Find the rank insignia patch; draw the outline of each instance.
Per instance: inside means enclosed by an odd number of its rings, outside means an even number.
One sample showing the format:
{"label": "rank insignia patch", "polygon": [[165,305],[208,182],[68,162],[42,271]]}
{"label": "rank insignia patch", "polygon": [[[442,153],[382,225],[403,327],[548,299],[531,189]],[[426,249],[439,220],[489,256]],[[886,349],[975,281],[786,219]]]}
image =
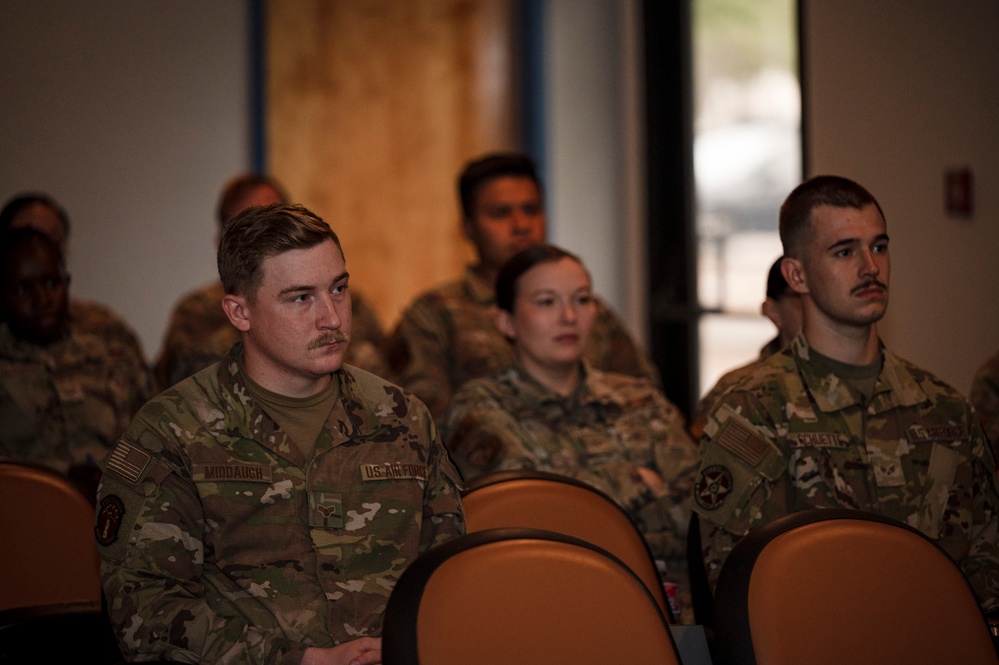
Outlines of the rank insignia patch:
{"label": "rank insignia patch", "polygon": [[319,492],[309,492],[309,527],[315,527],[333,529],[342,529],[345,525],[345,515],[342,496],[338,494]]}
{"label": "rank insignia patch", "polygon": [[108,495],[102,499],[94,531],[97,542],[105,547],[110,545],[116,541],[125,510],[123,501],[117,495]]}
{"label": "rank insignia patch", "polygon": [[720,507],[733,489],[733,481],[731,473],[726,467],[719,465],[713,465],[702,470],[695,488],[694,495],[698,505],[707,510],[714,510]]}

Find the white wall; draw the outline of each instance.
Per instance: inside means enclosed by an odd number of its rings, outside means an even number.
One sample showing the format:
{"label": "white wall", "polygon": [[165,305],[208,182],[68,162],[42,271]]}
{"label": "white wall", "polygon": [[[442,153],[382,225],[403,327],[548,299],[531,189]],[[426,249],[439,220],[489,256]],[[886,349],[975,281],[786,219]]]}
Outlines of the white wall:
{"label": "white wall", "polygon": [[546,182],[550,241],[578,254],[590,270],[595,289],[626,321],[636,337],[645,344],[648,320],[645,275],[647,245],[644,218],[644,159],[641,116],[641,17],[637,0],[549,0],[545,5],[545,76],[547,165]]}
{"label": "white wall", "polygon": [[72,0],[0,0],[0,200],[26,189],[46,191],[67,209],[72,223],[69,254],[72,296],[96,299],[111,305],[134,326],[150,360],[158,353],[170,308],[181,293],[215,277],[213,209],[219,187],[231,175],[250,166],[248,8],[242,0],[104,0],[95,3]]}
{"label": "white wall", "polygon": [[[999,347],[999,260],[995,260],[999,242],[999,121],[999,52],[994,43],[999,30],[999,4],[994,0],[806,0],[807,93],[809,174],[835,173],[856,179],[870,189],[885,209],[891,241],[892,270],[891,305],[880,330],[888,345],[902,355],[932,371],[962,391],[968,390],[974,370]],[[944,211],[944,172],[950,166],[969,166],[975,177],[975,211],[971,219],[951,218]]]}

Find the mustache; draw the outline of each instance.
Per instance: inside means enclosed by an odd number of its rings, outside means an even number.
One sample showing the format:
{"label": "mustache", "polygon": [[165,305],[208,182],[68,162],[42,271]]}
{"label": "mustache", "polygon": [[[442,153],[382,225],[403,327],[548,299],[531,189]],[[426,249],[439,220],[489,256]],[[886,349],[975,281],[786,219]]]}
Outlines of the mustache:
{"label": "mustache", "polygon": [[309,343],[308,350],[314,350],[332,343],[348,343],[352,340],[350,336],[340,331],[332,331],[334,332],[326,333]]}
{"label": "mustache", "polygon": [[871,288],[873,285],[883,290],[887,291],[887,286],[878,280],[876,279],[867,280],[853,289],[852,289],[851,293],[855,293]]}

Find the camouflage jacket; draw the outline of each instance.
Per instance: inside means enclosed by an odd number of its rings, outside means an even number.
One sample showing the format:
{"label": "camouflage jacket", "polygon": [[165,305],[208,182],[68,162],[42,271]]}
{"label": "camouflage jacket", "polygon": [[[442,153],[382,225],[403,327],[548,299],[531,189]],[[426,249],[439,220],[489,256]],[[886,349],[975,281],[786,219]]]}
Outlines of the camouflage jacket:
{"label": "camouflage jacket", "polygon": [[[508,366],[513,360],[512,347],[495,326],[495,296],[493,287],[469,267],[464,277],[423,294],[404,312],[388,343],[388,359],[397,381],[425,402],[436,419],[442,418],[453,393],[468,380],[487,376]],[[661,383],[658,372],[613,312],[598,298],[596,319],[585,355],[586,360],[596,369],[649,378],[657,385]]]}
{"label": "camouflage jacket", "polygon": [[689,430],[692,437],[697,441],[701,438],[705,421],[718,398],[733,384],[746,374],[754,371],[759,362],[781,350],[780,336],[778,335],[765,344],[760,350],[757,360],[731,370],[720,377],[716,383],[699,401],[690,422]]}
{"label": "camouflage jacket", "polygon": [[972,382],[969,398],[976,410],[989,441],[995,457],[999,460],[999,353],[993,356],[977,370]]}
{"label": "camouflage jacket", "polygon": [[15,338],[5,324],[0,324],[0,455],[47,466],[64,473],[71,467],[99,462],[127,427],[132,417],[151,396],[153,391],[152,375],[142,358],[137,355],[132,344],[115,337],[105,338],[72,329],[65,339],[44,348]]}
{"label": "camouflage jacket", "polygon": [[[155,369],[156,379],[161,388],[166,388],[222,359],[239,338],[239,333],[230,323],[222,307],[224,292],[221,282],[214,282],[183,296],[174,308]],[[375,311],[356,291],[351,291],[352,305],[352,340],[345,357],[345,362],[387,379],[391,379],[383,350],[385,339],[384,331]]]}
{"label": "camouflage jacket", "polygon": [[137,658],[206,663],[299,663],[307,646],[329,647],[362,636],[379,636],[384,605],[399,575],[421,552],[464,532],[459,480],[424,406],[395,386],[361,370],[346,366],[335,374],[340,396],[317,440],[311,460],[249,396],[236,361],[242,349],[238,344],[220,364],[203,370],[153,399],[139,414],[105,462],[95,529],[102,561],[101,573],[110,615],[127,661]]}
{"label": "camouflage jacket", "polygon": [[969,403],[955,390],[927,372],[882,349],[884,361],[869,403],[831,372],[824,362],[812,356],[805,338],[800,334],[791,345],[758,365],[728,389],[709,415],[701,443],[693,509],[700,514],[705,561],[712,586],[731,547],[748,531],[785,514],[808,508],[838,507],[870,511],[905,522],[931,537],[959,564],[987,610],[996,605],[999,580],[999,500],[995,485],[995,462]]}
{"label": "camouflage jacket", "polygon": [[77,333],[90,333],[128,349],[146,365],[146,357],[134,330],[115,312],[105,305],[92,301],[76,299],[70,299],[69,309],[70,327]]}
{"label": "camouflage jacket", "polygon": [[[549,471],[582,480],[611,496],[629,514],[643,532],[655,556],[676,561],[686,558],[685,537],[689,514],[688,505],[696,462],[696,447],[687,434],[681,414],[648,380],[585,368],[585,378],[575,396],[564,398],[541,386],[516,363],[496,375],[467,382],[454,396],[442,429],[445,444],[466,480],[489,471],[531,469]],[[635,467],[650,468],[664,479],[668,492],[657,497],[637,474]]]}

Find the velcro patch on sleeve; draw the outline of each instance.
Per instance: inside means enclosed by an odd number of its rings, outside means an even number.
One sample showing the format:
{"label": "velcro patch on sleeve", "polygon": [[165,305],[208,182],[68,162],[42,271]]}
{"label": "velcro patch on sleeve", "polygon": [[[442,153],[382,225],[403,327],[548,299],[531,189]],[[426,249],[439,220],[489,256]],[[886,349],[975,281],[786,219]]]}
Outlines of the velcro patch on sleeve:
{"label": "velcro patch on sleeve", "polygon": [[144,451],[120,439],[109,456],[106,465],[105,472],[112,472],[128,482],[137,483],[151,460],[151,455]]}
{"label": "velcro patch on sleeve", "polygon": [[96,520],[95,530],[95,536],[98,543],[105,547],[109,546],[117,540],[123,517],[126,511],[124,502],[119,496],[111,494],[102,498],[100,504]]}
{"label": "velcro patch on sleeve", "polygon": [[210,464],[194,463],[192,467],[192,478],[195,482],[208,481],[216,482],[225,481],[253,482],[268,483],[273,482],[272,469],[266,466],[257,464]]}
{"label": "velcro patch on sleeve", "polygon": [[729,469],[721,465],[712,465],[702,470],[695,485],[694,497],[698,505],[704,509],[713,511],[721,507],[733,489],[733,477]]}
{"label": "velcro patch on sleeve", "polygon": [[762,461],[769,448],[766,440],[745,424],[731,417],[724,424],[716,439],[718,444],[751,466],[755,467]]}

